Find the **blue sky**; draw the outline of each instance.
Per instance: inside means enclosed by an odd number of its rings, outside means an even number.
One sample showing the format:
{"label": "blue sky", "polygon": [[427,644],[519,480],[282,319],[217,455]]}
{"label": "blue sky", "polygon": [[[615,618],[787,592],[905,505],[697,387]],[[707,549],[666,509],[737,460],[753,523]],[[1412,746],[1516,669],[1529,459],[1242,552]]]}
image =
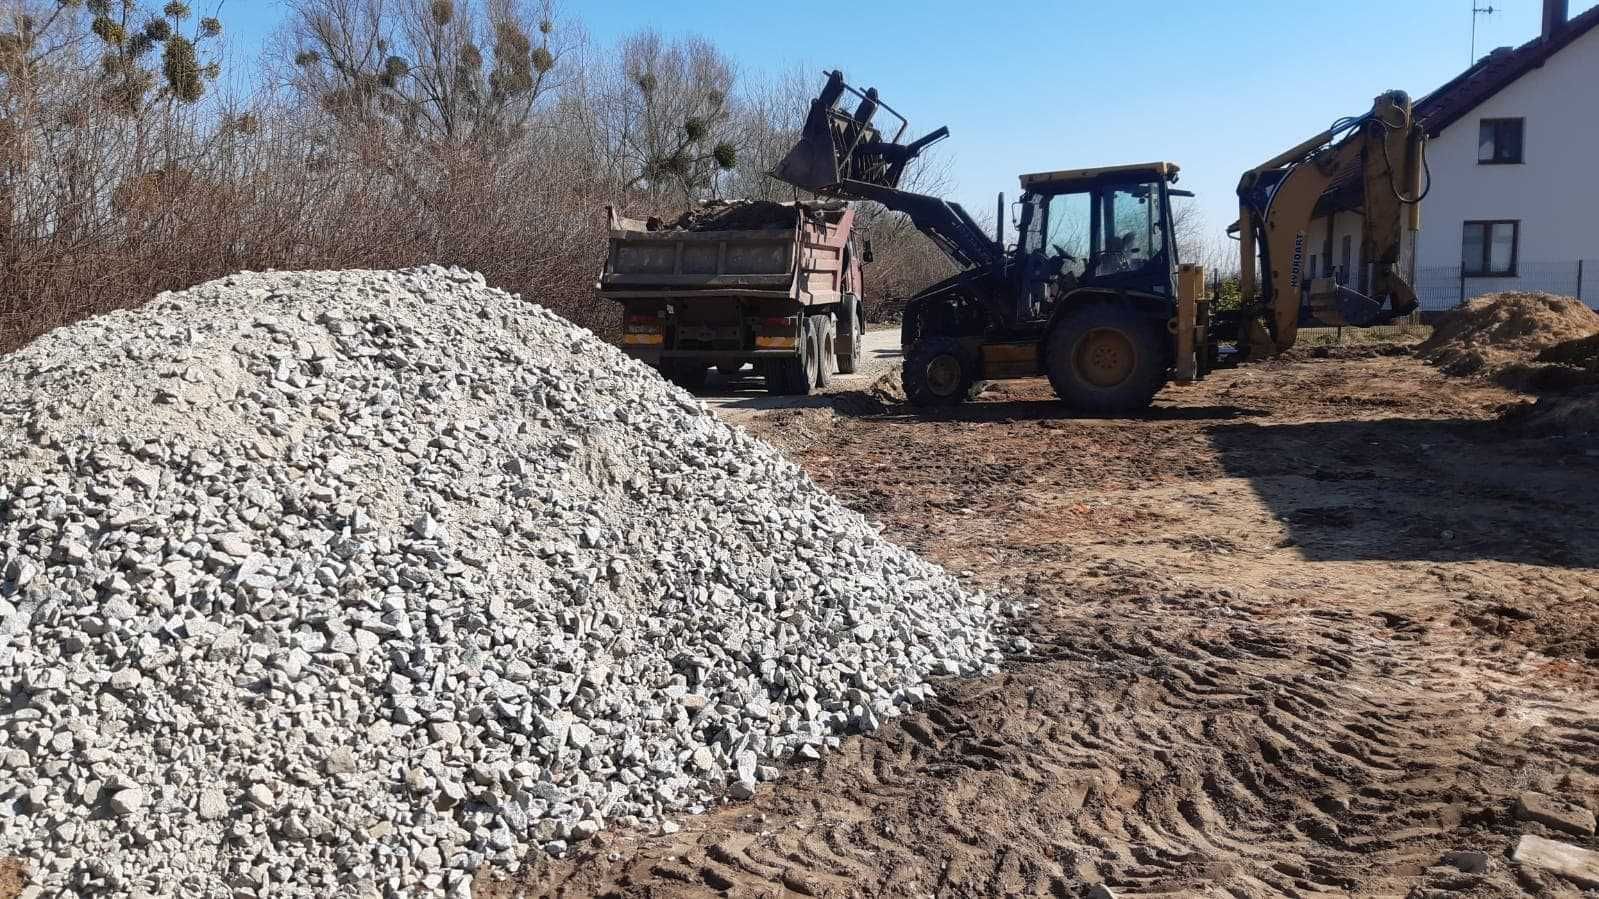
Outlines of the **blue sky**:
{"label": "blue sky", "polygon": [[[1242,0],[1157,3],[1132,0],[939,0],[824,3],[814,8],[827,36],[809,31],[801,3],[741,0],[568,0],[558,8],[562,18],[576,20],[602,48],[641,28],[707,37],[729,53],[748,77],[802,67],[820,87],[822,69],[841,67],[858,86],[877,85],[885,99],[908,116],[917,135],[944,123],[953,132],[945,144],[955,196],[976,214],[991,209],[996,191],[1014,197],[1021,172],[1161,159],[1177,162],[1210,230],[1217,233],[1237,214],[1233,190],[1241,172],[1347,115],[1364,112],[1380,91],[1399,87],[1419,98],[1469,64],[1473,0],[1345,0],[1333,4]],[[1477,19],[1477,54],[1530,39],[1540,27],[1541,0],[1476,0],[1496,12]],[[255,51],[282,15],[279,3],[230,0],[222,8],[236,60]],[[1594,4],[1588,0],[1571,0],[1572,16]]]}

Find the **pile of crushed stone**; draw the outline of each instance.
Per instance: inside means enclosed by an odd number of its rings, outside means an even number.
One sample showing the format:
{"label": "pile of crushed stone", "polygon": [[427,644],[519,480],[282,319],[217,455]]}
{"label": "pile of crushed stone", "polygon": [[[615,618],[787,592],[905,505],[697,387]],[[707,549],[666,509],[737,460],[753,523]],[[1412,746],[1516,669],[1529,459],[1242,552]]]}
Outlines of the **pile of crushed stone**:
{"label": "pile of crushed stone", "polygon": [[1451,375],[1493,377],[1511,386],[1527,386],[1527,379],[1537,377],[1529,365],[1539,353],[1557,345],[1599,333],[1599,315],[1578,299],[1547,294],[1507,292],[1481,296],[1440,317],[1430,337],[1416,348],[1416,354]]}
{"label": "pile of crushed stone", "polygon": [[530,845],[559,853],[611,823],[637,827],[751,793],[790,759],[811,759],[932,693],[925,677],[979,673],[999,661],[998,604],[886,540],[765,443],[720,422],[690,396],[581,328],[459,270],[428,268],[395,272],[241,274],[53,332],[0,362],[0,792],[0,855],[22,858],[46,892],[81,895],[466,896],[479,865],[512,868]]}

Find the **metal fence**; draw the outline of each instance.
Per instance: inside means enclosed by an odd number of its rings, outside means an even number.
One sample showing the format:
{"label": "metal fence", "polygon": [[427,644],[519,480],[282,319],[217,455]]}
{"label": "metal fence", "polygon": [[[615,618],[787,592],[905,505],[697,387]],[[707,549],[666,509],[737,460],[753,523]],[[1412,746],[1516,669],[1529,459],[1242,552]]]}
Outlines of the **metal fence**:
{"label": "metal fence", "polygon": [[1464,276],[1460,267],[1421,267],[1417,269],[1414,285],[1423,311],[1440,311],[1449,309],[1482,294],[1504,291],[1543,292],[1579,298],[1592,307],[1599,309],[1599,259],[1565,262],[1537,263],[1519,263],[1515,277],[1492,277]]}

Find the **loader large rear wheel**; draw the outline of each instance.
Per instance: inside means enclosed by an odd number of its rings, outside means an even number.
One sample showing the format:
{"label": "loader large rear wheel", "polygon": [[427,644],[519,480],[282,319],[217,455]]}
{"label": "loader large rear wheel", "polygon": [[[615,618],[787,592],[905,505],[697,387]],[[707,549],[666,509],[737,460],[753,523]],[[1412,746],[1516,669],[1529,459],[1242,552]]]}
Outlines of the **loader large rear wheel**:
{"label": "loader large rear wheel", "polygon": [[974,367],[958,340],[948,337],[930,337],[920,340],[912,346],[903,363],[903,381],[907,399],[913,404],[920,406],[952,406],[961,403],[968,395],[975,377]]}
{"label": "loader large rear wheel", "polygon": [[1082,304],[1057,322],[1046,341],[1046,362],[1049,379],[1057,395],[1074,410],[1095,414],[1121,414],[1146,409],[1167,379],[1167,337],[1151,319],[1127,305],[1110,301]]}

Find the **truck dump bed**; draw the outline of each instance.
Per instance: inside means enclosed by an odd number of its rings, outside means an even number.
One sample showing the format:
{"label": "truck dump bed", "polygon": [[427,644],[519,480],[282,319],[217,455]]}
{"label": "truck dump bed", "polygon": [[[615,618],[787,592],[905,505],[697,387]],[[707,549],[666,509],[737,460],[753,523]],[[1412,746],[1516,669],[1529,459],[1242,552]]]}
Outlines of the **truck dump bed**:
{"label": "truck dump bed", "polygon": [[705,204],[673,220],[627,218],[608,206],[610,227],[608,256],[597,287],[602,296],[619,300],[649,297],[740,296],[790,299],[806,306],[838,303],[845,288],[847,248],[855,211],[845,202],[790,203],[746,201]]}

